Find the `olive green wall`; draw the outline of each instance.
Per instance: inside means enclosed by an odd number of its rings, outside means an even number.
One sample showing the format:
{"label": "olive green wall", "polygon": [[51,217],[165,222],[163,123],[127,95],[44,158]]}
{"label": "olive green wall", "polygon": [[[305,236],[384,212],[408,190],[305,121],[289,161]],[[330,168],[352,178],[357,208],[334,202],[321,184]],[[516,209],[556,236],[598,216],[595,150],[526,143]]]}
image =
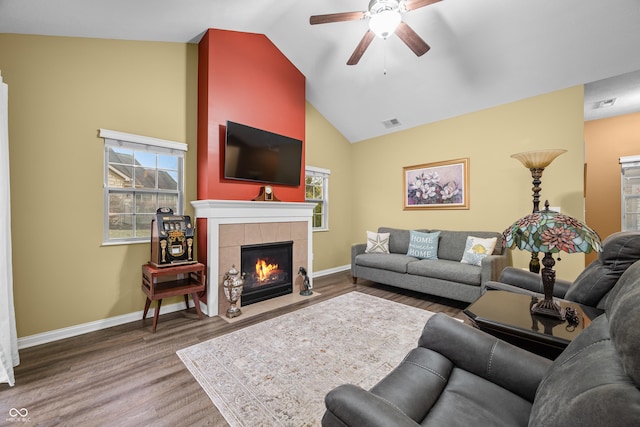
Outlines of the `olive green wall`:
{"label": "olive green wall", "polygon": [[314,256],[313,267],[314,272],[330,270],[350,263],[350,258],[353,204],[352,203],[352,192],[356,190],[352,174],[352,146],[311,104],[307,103],[306,114],[306,161],[308,165],[327,169],[331,171],[329,179],[329,230],[314,232],[313,237]]}
{"label": "olive green wall", "polygon": [[[193,215],[189,201],[196,199],[197,45],[0,34],[0,69],[9,89],[9,125],[11,180],[14,286],[18,336],[23,337],[140,311],[145,301],[140,288],[140,265],[148,260],[148,244],[102,246],[103,220],[103,140],[97,137],[99,127],[187,143],[186,170],[186,214]],[[543,175],[542,194],[566,213],[583,219],[582,184],[583,144],[582,87],[576,87],[351,145],[311,104],[307,104],[307,164],[331,170],[330,180],[329,231],[314,233],[314,272],[327,271],[349,265],[351,243],[363,241],[365,230],[385,226],[501,230],[531,209],[531,174],[509,154],[539,148],[567,148],[569,152],[555,160]],[[402,211],[402,167],[469,156],[471,210],[457,211]],[[558,265],[559,277],[574,278],[582,268],[583,255],[566,255]]]}
{"label": "olive green wall", "polygon": [[[584,150],[583,135],[583,87],[580,86],[504,105],[354,144],[351,155],[354,181],[351,242],[363,242],[366,230],[375,230],[380,225],[407,228],[435,228],[459,230],[483,230],[502,231],[517,219],[532,211],[532,180],[530,172],[518,161],[509,157],[514,153],[539,149],[564,148],[569,151],[557,158],[544,172],[542,177],[541,208],[545,199],[564,213],[584,220],[583,177]],[[403,167],[469,157],[470,165],[470,210],[421,210],[403,211]],[[584,254],[562,255],[562,261],[556,264],[558,277],[574,279],[584,267]],[[514,251],[514,265],[521,267],[528,267],[529,253]]]}
{"label": "olive green wall", "polygon": [[0,38],[0,67],[4,80],[9,86],[9,123],[14,291],[18,336],[22,337],[143,310],[145,300],[140,288],[140,268],[149,258],[149,244],[102,246],[103,222],[103,139],[98,138],[98,129],[103,128],[187,143],[189,147],[186,157],[186,213],[193,215],[189,201],[196,199],[196,144],[197,46],[184,44],[16,35],[2,34]]}

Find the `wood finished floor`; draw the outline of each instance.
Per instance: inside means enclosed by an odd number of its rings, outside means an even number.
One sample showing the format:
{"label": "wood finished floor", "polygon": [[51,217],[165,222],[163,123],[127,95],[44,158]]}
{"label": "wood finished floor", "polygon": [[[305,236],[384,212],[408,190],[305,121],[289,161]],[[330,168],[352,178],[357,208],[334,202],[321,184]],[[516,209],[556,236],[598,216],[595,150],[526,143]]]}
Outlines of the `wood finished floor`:
{"label": "wood finished floor", "polygon": [[[231,324],[218,317],[213,317],[198,321],[195,309],[160,316],[156,333],[151,333],[151,320],[130,323],[95,332],[26,349],[20,351],[21,364],[15,369],[16,386],[0,385],[0,425],[63,426],[222,426],[228,425],[208,397],[177,356],[175,351],[189,346],[354,290],[434,312],[443,312],[460,319],[466,319],[462,311],[467,304],[429,296],[360,280],[356,286],[352,284],[349,270],[313,280],[314,286],[320,296]],[[29,423],[13,421],[9,414],[11,408],[27,408]]]}

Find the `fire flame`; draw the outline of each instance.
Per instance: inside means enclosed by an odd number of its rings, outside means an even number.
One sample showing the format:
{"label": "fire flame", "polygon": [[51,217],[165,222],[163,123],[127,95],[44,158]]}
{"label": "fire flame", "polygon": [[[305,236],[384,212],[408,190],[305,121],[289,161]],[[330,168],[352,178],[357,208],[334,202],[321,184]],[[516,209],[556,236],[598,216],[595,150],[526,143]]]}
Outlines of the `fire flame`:
{"label": "fire flame", "polygon": [[256,273],[260,281],[266,280],[272,271],[278,268],[278,264],[269,264],[264,260],[258,259],[255,266]]}

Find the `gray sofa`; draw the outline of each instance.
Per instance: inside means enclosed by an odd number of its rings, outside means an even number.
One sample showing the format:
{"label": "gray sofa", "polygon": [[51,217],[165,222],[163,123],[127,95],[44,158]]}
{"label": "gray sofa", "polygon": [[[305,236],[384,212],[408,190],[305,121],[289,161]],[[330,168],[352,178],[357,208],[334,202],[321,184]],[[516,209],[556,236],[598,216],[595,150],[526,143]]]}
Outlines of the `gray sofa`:
{"label": "gray sofa", "polygon": [[[512,263],[510,251],[502,247],[501,233],[480,231],[416,230],[422,232],[441,231],[438,244],[437,259],[420,259],[406,255],[409,247],[410,230],[385,227],[380,227],[377,233],[389,233],[389,254],[365,253],[366,243],[353,245],[351,253],[351,271],[354,285],[361,278],[384,284],[465,302],[474,302],[484,291],[485,282],[498,280],[501,271]],[[480,266],[461,263],[468,236],[483,238],[497,237],[497,243],[492,254],[484,258]]]}
{"label": "gray sofa", "polygon": [[321,424],[326,427],[367,426],[466,426],[564,426],[623,427],[640,425],[640,264],[638,260],[625,271],[609,294],[605,304],[605,313],[591,322],[553,362],[509,344],[442,314],[436,314],[427,321],[417,347],[411,351],[399,365],[369,391],[352,384],[342,385],[329,392],[325,399],[326,411]]}

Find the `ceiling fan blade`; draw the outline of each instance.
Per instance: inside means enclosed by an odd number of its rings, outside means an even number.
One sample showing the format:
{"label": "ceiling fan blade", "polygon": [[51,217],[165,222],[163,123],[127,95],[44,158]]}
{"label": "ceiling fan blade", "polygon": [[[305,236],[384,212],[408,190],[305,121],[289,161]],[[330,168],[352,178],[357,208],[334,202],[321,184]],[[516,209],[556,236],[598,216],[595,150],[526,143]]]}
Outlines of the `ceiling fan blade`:
{"label": "ceiling fan blade", "polygon": [[418,56],[422,56],[424,54],[431,48],[410,26],[403,22],[401,22],[396,29],[395,32],[398,37]]}
{"label": "ceiling fan blade", "polygon": [[442,0],[407,0],[405,4],[405,7],[407,11],[415,10],[416,9],[427,6],[431,4],[438,2]]}
{"label": "ceiling fan blade", "polygon": [[359,43],[351,56],[347,62],[347,65],[356,65],[376,35],[371,30],[367,30],[363,37]]}
{"label": "ceiling fan blade", "polygon": [[343,13],[339,13],[320,15],[314,15],[310,17],[310,25],[347,21],[360,20],[366,16],[366,12],[345,12]]}

